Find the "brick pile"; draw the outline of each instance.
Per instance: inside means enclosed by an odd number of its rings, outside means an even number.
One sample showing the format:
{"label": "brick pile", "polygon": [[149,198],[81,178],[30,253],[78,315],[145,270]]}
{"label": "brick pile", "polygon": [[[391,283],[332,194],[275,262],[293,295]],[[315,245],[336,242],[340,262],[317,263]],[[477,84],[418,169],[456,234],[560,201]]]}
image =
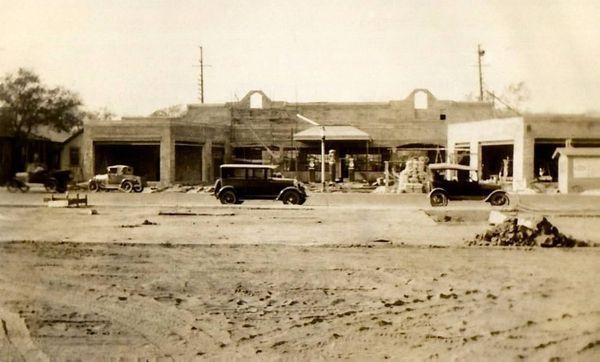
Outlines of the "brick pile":
{"label": "brick pile", "polygon": [[586,242],[576,240],[561,233],[554,225],[544,218],[535,223],[531,224],[533,228],[524,225],[520,225],[518,218],[508,218],[503,222],[486,231],[485,233],[476,235],[475,239],[467,242],[468,246],[529,246],[552,247],[564,247],[587,246]]}

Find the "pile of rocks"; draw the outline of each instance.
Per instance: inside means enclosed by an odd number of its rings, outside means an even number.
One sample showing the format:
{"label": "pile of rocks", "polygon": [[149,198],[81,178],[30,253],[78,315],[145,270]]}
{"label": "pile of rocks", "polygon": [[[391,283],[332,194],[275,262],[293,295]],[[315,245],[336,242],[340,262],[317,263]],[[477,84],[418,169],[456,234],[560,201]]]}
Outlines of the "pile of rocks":
{"label": "pile of rocks", "polygon": [[586,242],[576,240],[563,234],[551,223],[545,218],[527,225],[520,223],[518,218],[512,217],[498,224],[484,233],[476,235],[475,240],[468,241],[466,245],[473,246],[530,246],[553,247],[564,247],[587,246]]}

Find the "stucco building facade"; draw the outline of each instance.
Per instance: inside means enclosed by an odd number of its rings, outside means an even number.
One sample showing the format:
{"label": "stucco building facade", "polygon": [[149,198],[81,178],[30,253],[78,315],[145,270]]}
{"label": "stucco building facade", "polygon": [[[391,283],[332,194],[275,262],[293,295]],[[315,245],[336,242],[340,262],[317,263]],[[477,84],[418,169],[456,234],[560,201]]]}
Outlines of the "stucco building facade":
{"label": "stucco building facade", "polygon": [[559,182],[558,160],[552,157],[556,149],[562,147],[586,148],[593,147],[600,147],[600,118],[580,115],[535,114],[516,117],[487,119],[483,120],[451,122],[448,126],[447,141],[447,153],[453,161],[469,165],[478,169],[483,180],[504,173],[504,162],[508,164],[508,172],[504,175],[512,181],[515,190],[527,188],[534,181],[551,182]]}

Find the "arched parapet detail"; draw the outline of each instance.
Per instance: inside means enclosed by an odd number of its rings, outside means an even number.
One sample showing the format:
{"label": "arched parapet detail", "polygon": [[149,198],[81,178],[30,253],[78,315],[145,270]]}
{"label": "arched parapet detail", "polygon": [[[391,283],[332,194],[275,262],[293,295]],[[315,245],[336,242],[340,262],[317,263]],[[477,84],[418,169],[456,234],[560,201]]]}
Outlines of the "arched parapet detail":
{"label": "arched parapet detail", "polygon": [[252,90],[247,93],[238,103],[237,101],[237,107],[241,108],[258,109],[268,109],[272,107],[272,102],[270,98],[266,96],[266,94],[261,90]]}
{"label": "arched parapet detail", "polygon": [[411,102],[415,109],[427,109],[431,107],[437,100],[433,94],[427,89],[423,88],[419,88],[413,90],[405,100]]}

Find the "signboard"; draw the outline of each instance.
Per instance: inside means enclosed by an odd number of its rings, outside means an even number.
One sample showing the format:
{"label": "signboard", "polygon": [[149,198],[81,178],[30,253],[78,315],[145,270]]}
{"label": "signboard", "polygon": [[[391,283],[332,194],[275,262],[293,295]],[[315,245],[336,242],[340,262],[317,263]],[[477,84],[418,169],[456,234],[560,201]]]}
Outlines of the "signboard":
{"label": "signboard", "polygon": [[573,178],[600,178],[600,157],[574,157],[573,160]]}

